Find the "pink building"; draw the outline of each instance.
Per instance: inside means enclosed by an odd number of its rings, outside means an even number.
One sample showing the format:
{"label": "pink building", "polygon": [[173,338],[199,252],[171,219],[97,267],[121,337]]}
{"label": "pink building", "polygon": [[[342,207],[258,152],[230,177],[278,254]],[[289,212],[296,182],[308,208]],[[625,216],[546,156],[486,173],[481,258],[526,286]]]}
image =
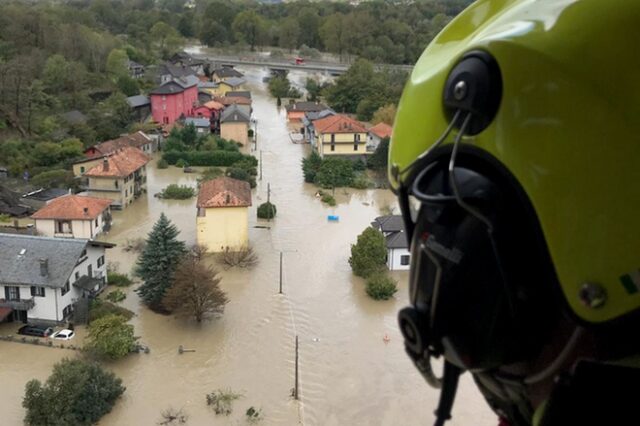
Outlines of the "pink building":
{"label": "pink building", "polygon": [[194,76],[187,76],[180,78],[176,78],[162,85],[150,92],[151,103],[152,107],[152,115],[155,122],[163,124],[172,124],[183,115],[186,117],[195,115],[193,114],[198,102],[198,78]]}

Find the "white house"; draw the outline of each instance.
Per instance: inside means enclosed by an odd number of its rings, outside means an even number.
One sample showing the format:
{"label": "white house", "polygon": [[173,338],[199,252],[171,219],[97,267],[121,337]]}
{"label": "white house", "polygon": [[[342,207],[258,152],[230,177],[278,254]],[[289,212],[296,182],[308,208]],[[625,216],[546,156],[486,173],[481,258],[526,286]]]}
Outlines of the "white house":
{"label": "white house", "polygon": [[57,324],[67,320],[74,310],[74,304],[83,298],[91,297],[103,289],[107,281],[106,272],[105,249],[114,247],[114,244],[80,239],[71,239],[5,234],[0,234],[0,313],[0,321],[4,320],[48,324]]}
{"label": "white house", "polygon": [[392,127],[385,123],[382,122],[372,127],[368,130],[368,134],[366,148],[368,152],[374,152],[377,148],[381,141],[386,138],[390,138],[392,134]]}
{"label": "white house", "polygon": [[110,229],[111,221],[110,205],[112,200],[108,199],[74,195],[65,195],[51,201],[31,216],[35,223],[35,227],[39,234],[44,236],[70,238],[93,239],[98,235]]}
{"label": "white house", "polygon": [[387,250],[387,265],[390,270],[409,270],[410,266],[410,256],[409,245],[404,230],[404,226],[401,215],[389,215],[385,216],[377,217],[371,225],[382,232],[385,238]]}

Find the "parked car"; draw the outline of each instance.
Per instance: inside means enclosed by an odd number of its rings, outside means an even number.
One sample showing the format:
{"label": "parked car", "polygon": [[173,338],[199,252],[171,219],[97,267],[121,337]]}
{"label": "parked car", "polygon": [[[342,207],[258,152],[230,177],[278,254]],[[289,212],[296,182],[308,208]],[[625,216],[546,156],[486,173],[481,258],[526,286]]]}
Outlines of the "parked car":
{"label": "parked car", "polygon": [[73,330],[65,329],[64,329],[57,332],[53,333],[50,337],[54,339],[65,340],[69,340],[73,338],[75,334]]}
{"label": "parked car", "polygon": [[47,337],[51,335],[54,331],[52,328],[32,325],[25,325],[18,330],[18,333],[24,335],[42,337]]}

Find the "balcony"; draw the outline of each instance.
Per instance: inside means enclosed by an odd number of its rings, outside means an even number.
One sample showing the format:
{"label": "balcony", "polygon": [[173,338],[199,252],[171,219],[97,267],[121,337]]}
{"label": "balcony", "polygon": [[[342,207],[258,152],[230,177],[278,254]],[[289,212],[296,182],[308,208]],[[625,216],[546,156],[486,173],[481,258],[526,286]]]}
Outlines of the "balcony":
{"label": "balcony", "polygon": [[54,237],[59,238],[74,238],[74,237],[73,233],[69,231],[64,231],[66,232],[56,232],[54,233]]}
{"label": "balcony", "polygon": [[29,299],[20,299],[12,300],[0,299],[0,307],[7,308],[11,308],[15,310],[22,310],[24,311],[32,309],[35,305],[35,301],[33,297]]}

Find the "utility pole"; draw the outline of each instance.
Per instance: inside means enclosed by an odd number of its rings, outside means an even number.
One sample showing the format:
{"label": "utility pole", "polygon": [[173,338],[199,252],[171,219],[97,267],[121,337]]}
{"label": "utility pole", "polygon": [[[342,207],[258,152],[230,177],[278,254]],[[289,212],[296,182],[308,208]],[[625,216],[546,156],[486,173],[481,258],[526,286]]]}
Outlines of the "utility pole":
{"label": "utility pole", "polygon": [[260,150],[260,157],[259,161],[260,169],[260,173],[259,180],[262,180],[262,150]]}
{"label": "utility pole", "polygon": [[279,290],[279,294],[282,294],[283,274],[283,253],[284,252],[280,251],[280,269]]}
{"label": "utility pole", "polygon": [[298,335],[296,335],[295,340],[295,377],[294,394],[294,398],[295,400],[299,400],[299,348]]}

